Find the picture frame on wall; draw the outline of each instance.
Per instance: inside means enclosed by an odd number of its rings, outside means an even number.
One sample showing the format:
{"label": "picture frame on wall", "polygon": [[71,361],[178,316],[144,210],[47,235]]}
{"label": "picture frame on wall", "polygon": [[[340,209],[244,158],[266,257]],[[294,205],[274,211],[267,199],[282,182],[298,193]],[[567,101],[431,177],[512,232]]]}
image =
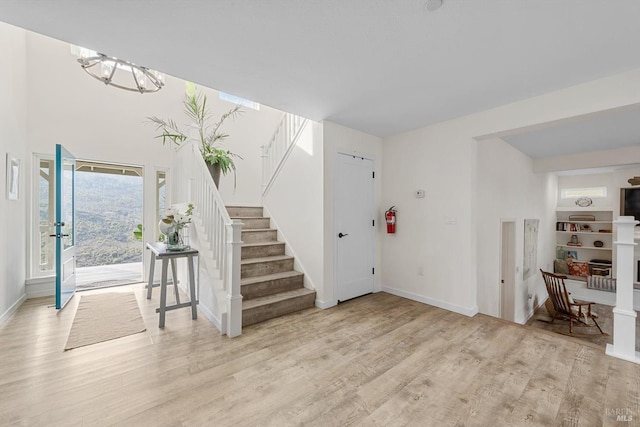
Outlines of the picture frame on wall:
{"label": "picture frame on wall", "polygon": [[20,180],[20,160],[16,157],[7,152],[6,161],[6,197],[8,200],[15,201],[19,200]]}

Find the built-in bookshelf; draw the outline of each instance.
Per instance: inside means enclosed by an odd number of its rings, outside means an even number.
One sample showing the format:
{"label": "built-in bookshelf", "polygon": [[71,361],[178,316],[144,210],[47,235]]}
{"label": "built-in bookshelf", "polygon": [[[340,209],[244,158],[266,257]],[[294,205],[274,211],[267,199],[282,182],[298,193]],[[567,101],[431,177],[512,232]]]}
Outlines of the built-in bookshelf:
{"label": "built-in bookshelf", "polygon": [[613,245],[613,210],[558,209],[556,213],[556,242],[557,248],[556,257],[574,261],[585,262],[589,264],[590,275],[611,276]]}

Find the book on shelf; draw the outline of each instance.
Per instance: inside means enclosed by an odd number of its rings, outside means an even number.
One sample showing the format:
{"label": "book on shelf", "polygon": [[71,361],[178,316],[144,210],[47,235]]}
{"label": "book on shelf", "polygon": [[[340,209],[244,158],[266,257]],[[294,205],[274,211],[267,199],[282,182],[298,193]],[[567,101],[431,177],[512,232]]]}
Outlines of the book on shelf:
{"label": "book on shelf", "polygon": [[579,232],[591,232],[593,231],[590,224],[581,224],[569,222],[556,222],[556,231]]}

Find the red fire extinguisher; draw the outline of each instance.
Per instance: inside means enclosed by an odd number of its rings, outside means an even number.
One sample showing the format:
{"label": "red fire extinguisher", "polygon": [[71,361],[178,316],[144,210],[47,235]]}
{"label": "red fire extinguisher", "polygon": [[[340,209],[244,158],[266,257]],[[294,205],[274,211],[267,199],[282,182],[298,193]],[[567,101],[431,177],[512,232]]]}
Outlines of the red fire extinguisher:
{"label": "red fire extinguisher", "polygon": [[385,213],[385,218],[387,226],[387,233],[390,234],[394,234],[396,230],[396,213],[395,206],[391,206]]}

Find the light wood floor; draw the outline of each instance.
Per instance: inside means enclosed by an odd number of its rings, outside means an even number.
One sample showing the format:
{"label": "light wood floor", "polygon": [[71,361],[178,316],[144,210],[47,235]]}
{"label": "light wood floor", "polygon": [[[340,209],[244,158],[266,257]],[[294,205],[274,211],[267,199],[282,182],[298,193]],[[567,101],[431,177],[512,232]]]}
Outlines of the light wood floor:
{"label": "light wood floor", "polygon": [[[250,327],[237,339],[224,338],[203,316],[192,322],[188,309],[168,312],[165,330],[157,329],[157,292],[150,303],[142,296],[142,285],[134,287],[148,331],[116,340],[63,352],[77,301],[58,314],[48,306],[50,299],[28,300],[0,330],[0,425],[56,426],[105,425],[134,426],[166,426],[180,425],[213,426],[361,425],[368,426],[518,426],[522,425],[615,426],[640,425],[640,366],[609,357],[596,347],[584,346],[551,333],[480,315],[471,318],[383,293],[366,296],[327,310],[311,309]],[[632,413],[632,423],[615,422],[615,409]]]}
{"label": "light wood floor", "polygon": [[[592,306],[592,311],[598,315],[598,323],[602,329],[607,335],[600,335],[598,330],[594,327],[587,328],[583,327],[578,327],[574,330],[582,334],[593,334],[592,336],[575,338],[593,344],[605,349],[607,344],[613,344],[613,307],[602,304],[596,304]],[[556,320],[552,323],[548,323],[537,320],[539,319],[549,321],[551,318],[544,305],[537,309],[532,317],[528,320],[526,324],[533,327],[543,329],[550,331],[568,331],[569,327],[569,322],[565,320]],[[640,315],[636,319],[636,351],[640,351]]]}

